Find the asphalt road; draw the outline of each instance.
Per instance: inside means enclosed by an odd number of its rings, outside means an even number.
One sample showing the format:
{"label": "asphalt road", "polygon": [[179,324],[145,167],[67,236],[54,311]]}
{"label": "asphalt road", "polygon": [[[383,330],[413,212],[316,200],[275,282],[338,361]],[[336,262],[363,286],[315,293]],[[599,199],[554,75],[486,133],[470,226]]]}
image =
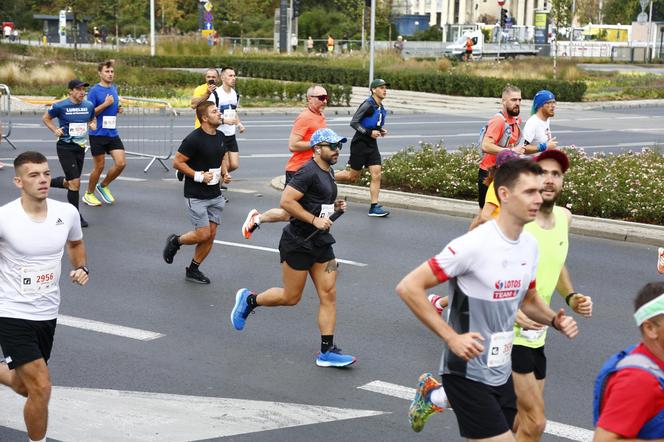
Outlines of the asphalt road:
{"label": "asphalt road", "polygon": [[[213,281],[208,287],[185,282],[184,271],[193,249],[184,246],[169,267],[160,255],[166,235],[190,229],[183,205],[182,186],[157,165],[144,175],[145,159],[130,160],[123,178],[112,185],[117,204],[97,208],[81,207],[91,226],[84,231],[92,280],[84,289],[63,281],[61,314],[163,334],[148,342],[59,324],[50,369],[55,389],[51,412],[51,438],[63,440],[215,440],[226,433],[228,441],[336,441],[340,440],[401,441],[415,439],[407,423],[407,400],[358,388],[375,381],[413,388],[420,373],[437,370],[442,344],[416,320],[394,293],[394,287],[403,276],[468,228],[466,219],[395,209],[387,219],[367,218],[367,208],[354,203],[334,227],[336,257],[352,262],[340,266],[338,282],[338,323],[335,338],[340,347],[359,358],[355,367],[343,370],[317,368],[313,362],[319,343],[316,321],[317,300],[310,283],[299,306],[288,308],[262,308],[249,318],[244,332],[233,331],[228,319],[237,289],[244,287],[259,291],[280,284],[281,274],[276,249],[282,225],[264,225],[249,242],[240,237],[240,227],[249,209],[265,210],[278,204],[279,193],[267,186],[267,179],[280,173],[286,160],[284,146],[292,117],[245,117],[247,132],[240,139],[241,169],[236,171],[217,239],[227,243],[216,244],[201,268]],[[583,440],[592,424],[592,386],[597,369],[608,355],[639,339],[631,316],[634,293],[647,281],[662,279],[655,270],[656,254],[653,247],[572,236],[568,263],[577,291],[593,296],[596,310],[592,320],[580,320],[581,335],[573,342],[553,333],[547,345],[549,371],[545,395],[549,420],[573,426],[571,440]],[[551,127],[563,143],[614,145],[601,150],[625,148],[616,144],[657,138],[659,125],[652,123],[664,109],[640,111],[596,112],[557,117]],[[474,139],[481,121],[463,116],[391,116],[390,135],[380,142],[384,153],[423,140],[448,139],[450,149]],[[22,441],[20,400],[1,388],[0,441]],[[44,128],[20,126],[35,123],[35,118],[18,120],[14,139],[20,149],[33,148],[54,156],[54,141]],[[417,441],[461,441],[452,411],[433,417]],[[0,171],[0,205],[19,195],[11,183],[12,168]],[[347,136],[351,134],[347,119],[330,119],[331,127]],[[146,425],[157,421],[165,429],[161,434],[144,435]],[[176,121],[176,138],[188,133],[188,118]],[[202,398],[229,398],[219,406],[203,405]],[[188,436],[180,439],[167,430],[173,422]],[[0,157],[7,159],[15,154],[2,143]],[[52,188],[51,197],[65,201],[65,192]],[[291,412],[274,402],[302,405]],[[162,398],[176,410],[150,402]],[[544,441],[563,440],[560,436],[545,434]],[[61,171],[56,159],[50,162],[55,175]],[[121,136],[130,140],[132,129],[124,128]],[[250,405],[235,400],[269,401]],[[564,305],[562,298],[555,297],[554,307]],[[207,422],[201,420],[206,412],[214,414]],[[309,413],[315,416],[308,421],[301,417]],[[227,432],[233,422],[236,433]],[[343,410],[320,409],[319,405]]]}

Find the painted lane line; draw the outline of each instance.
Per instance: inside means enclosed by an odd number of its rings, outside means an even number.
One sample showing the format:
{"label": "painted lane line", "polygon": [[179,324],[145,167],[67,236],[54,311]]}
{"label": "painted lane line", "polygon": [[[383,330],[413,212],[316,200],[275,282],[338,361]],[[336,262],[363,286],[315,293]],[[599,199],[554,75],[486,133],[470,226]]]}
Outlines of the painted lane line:
{"label": "painted lane line", "polygon": [[[213,242],[221,245],[225,245],[233,247],[244,248],[262,251],[274,253],[279,253],[278,249],[252,245],[230,242],[226,241],[216,240]],[[351,265],[351,266],[364,267],[368,266],[368,264],[358,262],[354,261],[336,258],[336,261],[340,263]]]}
{"label": "painted lane line", "polygon": [[[147,179],[141,178],[128,177],[124,176],[120,176],[115,178],[115,180],[127,181],[134,182],[142,182],[147,181]],[[99,178],[100,182],[107,175],[103,174]],[[90,173],[86,173],[82,175],[90,177]]]}
{"label": "painted lane line", "polygon": [[58,324],[75,328],[81,329],[123,337],[143,341],[150,341],[166,336],[163,334],[150,331],[97,321],[65,315],[59,315],[57,320]]}
{"label": "painted lane line", "polygon": [[[593,439],[593,431],[582,428],[569,425],[548,420],[545,433],[556,436],[579,442],[591,442]],[[415,394],[416,389],[377,380],[357,387],[360,389],[411,401]]]}

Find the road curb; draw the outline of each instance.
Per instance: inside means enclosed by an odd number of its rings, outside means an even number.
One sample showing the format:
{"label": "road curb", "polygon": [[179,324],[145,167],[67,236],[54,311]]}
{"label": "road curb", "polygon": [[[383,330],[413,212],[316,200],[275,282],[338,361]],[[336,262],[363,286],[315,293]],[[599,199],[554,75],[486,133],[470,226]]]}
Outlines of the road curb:
{"label": "road curb", "polygon": [[[573,219],[570,229],[571,233],[590,237],[614,240],[661,247],[664,243],[664,227],[653,225],[577,215],[573,215]],[[387,190],[381,190],[381,203],[388,207],[393,207],[467,218],[471,219],[478,214],[478,206],[476,202]],[[346,185],[338,185],[338,193],[340,197],[344,197],[349,201],[370,204],[369,188]],[[272,187],[278,190],[282,190],[284,186],[284,176],[279,176],[272,179],[270,183]]]}

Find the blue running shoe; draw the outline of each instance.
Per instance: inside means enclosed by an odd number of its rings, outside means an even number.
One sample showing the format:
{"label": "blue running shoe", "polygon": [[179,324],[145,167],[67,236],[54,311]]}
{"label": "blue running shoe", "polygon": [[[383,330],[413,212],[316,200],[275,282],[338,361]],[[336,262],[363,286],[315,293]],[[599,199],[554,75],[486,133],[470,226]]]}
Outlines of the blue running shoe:
{"label": "blue running shoe", "polygon": [[373,217],[383,217],[388,216],[390,212],[383,209],[383,207],[379,204],[377,204],[377,205],[369,209],[368,216]]}
{"label": "blue running shoe", "polygon": [[335,345],[326,352],[318,354],[316,360],[316,365],[322,367],[345,367],[350,365],[356,362],[356,358],[350,355],[344,355],[340,352],[343,351]]}
{"label": "blue running shoe", "polygon": [[247,318],[250,312],[249,306],[247,302],[247,298],[254,293],[245,288],[243,288],[237,291],[236,296],[235,304],[233,308],[230,316],[231,322],[234,328],[239,331],[243,330]]}

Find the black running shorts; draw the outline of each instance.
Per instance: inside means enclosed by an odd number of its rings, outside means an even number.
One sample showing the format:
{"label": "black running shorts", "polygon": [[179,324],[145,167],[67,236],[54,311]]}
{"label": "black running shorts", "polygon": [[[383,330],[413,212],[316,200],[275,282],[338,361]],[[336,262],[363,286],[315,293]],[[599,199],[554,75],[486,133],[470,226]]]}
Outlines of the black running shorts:
{"label": "black running shorts", "polygon": [[335,257],[332,245],[328,245],[321,247],[316,247],[311,249],[297,248],[293,248],[290,240],[282,238],[279,245],[280,257],[281,264],[285,261],[289,266],[295,270],[306,271],[310,270],[315,263],[325,263],[335,259]]}
{"label": "black running shorts", "polygon": [[6,362],[11,370],[25,364],[42,358],[48,363],[52,349],[56,324],[56,319],[41,321],[36,321],[21,319],[1,317],[0,320],[0,343]]}
{"label": "black running shorts", "polygon": [[113,137],[99,136],[95,136],[89,135],[90,142],[91,154],[93,156],[108,154],[113,150],[124,150],[124,146],[119,136]]}
{"label": "black running shorts", "polygon": [[62,167],[66,179],[69,180],[80,178],[82,172],[85,154],[85,149],[78,144],[66,142],[58,141],[56,145],[56,149],[59,161]]}
{"label": "black running shorts", "polygon": [[237,136],[233,135],[228,136],[222,133],[222,142],[225,150],[229,152],[239,152],[238,144],[237,143],[236,137]]}
{"label": "black running shorts", "polygon": [[513,345],[511,354],[512,362],[512,368],[513,372],[523,374],[534,373],[536,379],[539,380],[545,379],[546,375],[546,356],[544,350],[544,346],[537,348],[531,348],[520,345]]}
{"label": "black running shorts", "polygon": [[516,405],[516,397],[511,376],[505,384],[495,387],[467,379],[461,376],[449,374],[442,375],[443,386],[456,416],[461,436],[470,439],[481,439],[493,437],[503,434],[513,428],[515,418],[517,410]]}
{"label": "black running shorts", "polygon": [[376,140],[372,139],[368,140],[364,137],[359,137],[359,136],[352,139],[350,147],[350,156],[348,164],[353,170],[361,170],[365,167],[376,165],[381,165],[382,161]]}

